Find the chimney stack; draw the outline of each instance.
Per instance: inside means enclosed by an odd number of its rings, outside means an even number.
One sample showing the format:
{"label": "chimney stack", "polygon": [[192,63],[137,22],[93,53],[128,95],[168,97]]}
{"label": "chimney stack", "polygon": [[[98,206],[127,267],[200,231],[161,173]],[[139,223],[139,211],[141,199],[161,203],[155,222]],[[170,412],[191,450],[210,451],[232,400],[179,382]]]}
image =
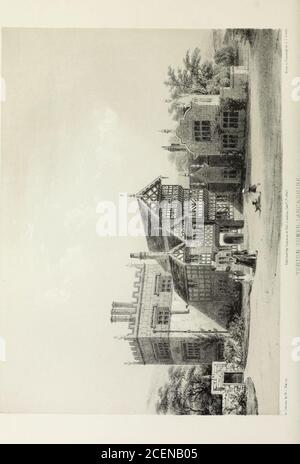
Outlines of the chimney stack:
{"label": "chimney stack", "polygon": [[155,260],[166,258],[166,253],[164,252],[137,252],[135,253],[130,253],[130,258],[133,258],[141,260],[152,259],[157,259]]}
{"label": "chimney stack", "polygon": [[115,302],[115,300],[112,304],[111,315],[111,322],[129,322],[134,321],[134,317],[136,310],[134,304],[135,303]]}

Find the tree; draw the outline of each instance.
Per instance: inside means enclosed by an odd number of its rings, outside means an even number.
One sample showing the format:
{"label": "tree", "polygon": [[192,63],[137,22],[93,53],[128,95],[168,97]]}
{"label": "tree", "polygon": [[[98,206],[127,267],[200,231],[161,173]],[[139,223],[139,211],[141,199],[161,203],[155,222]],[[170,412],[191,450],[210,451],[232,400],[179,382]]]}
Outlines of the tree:
{"label": "tree", "polygon": [[223,413],[225,414],[242,415],[246,415],[247,413],[247,396],[246,389],[245,385],[241,385],[237,390],[229,391],[227,393],[227,398],[226,405],[225,405]]}
{"label": "tree", "polygon": [[215,72],[213,63],[210,61],[206,61],[201,65],[200,69],[204,79],[207,82],[213,78]]}
{"label": "tree", "polygon": [[157,413],[162,414],[189,415],[213,415],[222,413],[222,407],[221,398],[211,394],[211,367],[207,367],[203,368],[199,366],[188,367],[185,366],[181,367],[171,367],[169,370],[169,378],[167,383],[158,390],[158,399],[156,405],[156,409]]}
{"label": "tree", "polygon": [[220,92],[220,88],[223,87],[228,87],[230,84],[230,71],[228,67],[218,64],[214,66],[213,71],[214,73],[212,79],[210,79],[207,83],[207,92],[210,94],[219,94]]}
{"label": "tree", "polygon": [[203,73],[204,70],[201,66],[201,53],[199,48],[195,48],[192,53],[188,50],[183,60],[184,67],[175,69],[171,66],[168,67],[167,79],[164,84],[169,87],[171,97],[173,100],[179,97],[183,94],[190,93],[195,89],[197,89],[199,93],[207,94],[206,87],[206,81],[205,76]]}
{"label": "tree", "polygon": [[224,66],[231,66],[235,64],[236,56],[235,49],[231,46],[224,46],[222,47],[216,51],[214,58],[216,64],[220,64]]}
{"label": "tree", "polygon": [[206,61],[201,64],[201,53],[199,48],[195,48],[193,52],[187,51],[183,60],[183,67],[175,69],[171,66],[168,67],[167,78],[165,85],[169,88],[170,96],[168,103],[170,103],[169,109],[169,113],[173,115],[173,119],[177,120],[182,117],[185,109],[180,101],[180,97],[187,95],[208,94],[220,94],[220,87],[225,87],[230,84],[229,77],[229,68],[220,64],[216,64],[211,61]]}

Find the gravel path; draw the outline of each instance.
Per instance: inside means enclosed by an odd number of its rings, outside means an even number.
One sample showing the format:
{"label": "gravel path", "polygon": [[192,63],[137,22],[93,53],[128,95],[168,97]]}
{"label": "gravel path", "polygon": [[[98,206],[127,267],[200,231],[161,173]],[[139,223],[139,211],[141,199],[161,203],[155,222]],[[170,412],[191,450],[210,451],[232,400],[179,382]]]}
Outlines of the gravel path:
{"label": "gravel path", "polygon": [[262,212],[255,212],[251,202],[256,196],[246,196],[244,205],[245,223],[245,245],[250,251],[258,250],[257,268],[250,298],[251,316],[248,358],[244,377],[251,377],[254,383],[257,397],[259,414],[274,414],[279,413],[279,368],[280,354],[279,350],[280,338],[279,324],[280,320],[280,257],[279,253],[281,218],[281,165],[282,159],[281,136],[281,62],[280,35],[277,31],[263,30],[257,33],[250,50],[249,69],[250,79],[249,100],[250,104],[249,113],[249,138],[248,157],[249,169],[247,182],[252,183],[260,183]]}

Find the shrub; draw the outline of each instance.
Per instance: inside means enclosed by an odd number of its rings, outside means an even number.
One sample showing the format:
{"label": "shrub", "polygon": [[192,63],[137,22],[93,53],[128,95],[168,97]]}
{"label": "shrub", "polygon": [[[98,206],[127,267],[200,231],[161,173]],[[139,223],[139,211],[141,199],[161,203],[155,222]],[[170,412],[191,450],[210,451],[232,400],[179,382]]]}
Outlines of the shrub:
{"label": "shrub", "polygon": [[224,110],[233,111],[245,110],[246,108],[246,102],[242,100],[239,100],[231,98],[222,98],[220,104]]}
{"label": "shrub", "polygon": [[244,352],[243,348],[245,332],[245,326],[243,318],[239,316],[235,315],[230,323],[228,328],[229,336],[225,339],[224,346],[224,358],[227,363],[233,363],[238,365],[243,366],[245,362],[244,356]]}
{"label": "shrub", "polygon": [[224,66],[231,66],[235,64],[236,58],[236,54],[234,48],[231,46],[224,46],[217,50],[214,56],[214,61],[215,59],[216,64],[220,64]]}
{"label": "shrub", "polygon": [[247,409],[247,399],[246,388],[243,388],[242,390],[227,392],[227,396],[226,405],[223,412],[224,414],[245,415],[246,415]]}

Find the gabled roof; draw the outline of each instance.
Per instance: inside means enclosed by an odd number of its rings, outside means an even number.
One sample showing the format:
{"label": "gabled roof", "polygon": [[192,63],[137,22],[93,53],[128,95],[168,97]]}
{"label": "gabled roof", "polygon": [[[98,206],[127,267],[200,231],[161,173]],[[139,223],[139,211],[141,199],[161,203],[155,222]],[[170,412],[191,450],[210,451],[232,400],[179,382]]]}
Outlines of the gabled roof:
{"label": "gabled roof", "polygon": [[149,250],[154,252],[161,251],[168,251],[172,249],[176,246],[184,243],[182,239],[174,234],[173,231],[162,228],[160,220],[155,210],[151,209],[144,201],[139,198],[137,199],[144,228],[146,238]]}
{"label": "gabled roof", "polygon": [[161,180],[162,178],[163,177],[159,176],[139,191],[135,196],[144,200],[150,207],[151,201],[159,201],[160,197],[160,188],[162,183]]}
{"label": "gabled roof", "polygon": [[185,262],[185,256],[187,248],[185,243],[180,243],[180,244],[173,248],[170,252],[170,256],[172,256],[176,259],[180,261]]}
{"label": "gabled roof", "polygon": [[174,288],[174,289],[179,296],[187,303],[188,303],[188,298],[186,278],[186,267],[184,263],[175,257],[171,255],[169,255],[170,266]]}
{"label": "gabled roof", "polygon": [[[186,304],[189,304],[194,307],[213,322],[218,324],[219,329],[227,329],[227,325],[230,315],[231,311],[230,307],[225,309],[222,305],[222,302],[215,301],[212,297],[210,301],[190,302],[188,293],[187,272],[187,264],[181,261],[171,254],[169,254],[170,268],[172,276],[174,291],[183,299]],[[209,265],[201,265],[201,267],[205,268],[209,267]],[[197,267],[196,263],[194,266]]]}
{"label": "gabled roof", "polygon": [[171,224],[169,228],[167,224],[162,224],[160,213],[159,204],[161,197],[162,176],[161,175],[138,192],[135,196],[137,199],[145,232],[148,245],[150,251],[168,251],[180,244],[184,243],[183,239]]}

